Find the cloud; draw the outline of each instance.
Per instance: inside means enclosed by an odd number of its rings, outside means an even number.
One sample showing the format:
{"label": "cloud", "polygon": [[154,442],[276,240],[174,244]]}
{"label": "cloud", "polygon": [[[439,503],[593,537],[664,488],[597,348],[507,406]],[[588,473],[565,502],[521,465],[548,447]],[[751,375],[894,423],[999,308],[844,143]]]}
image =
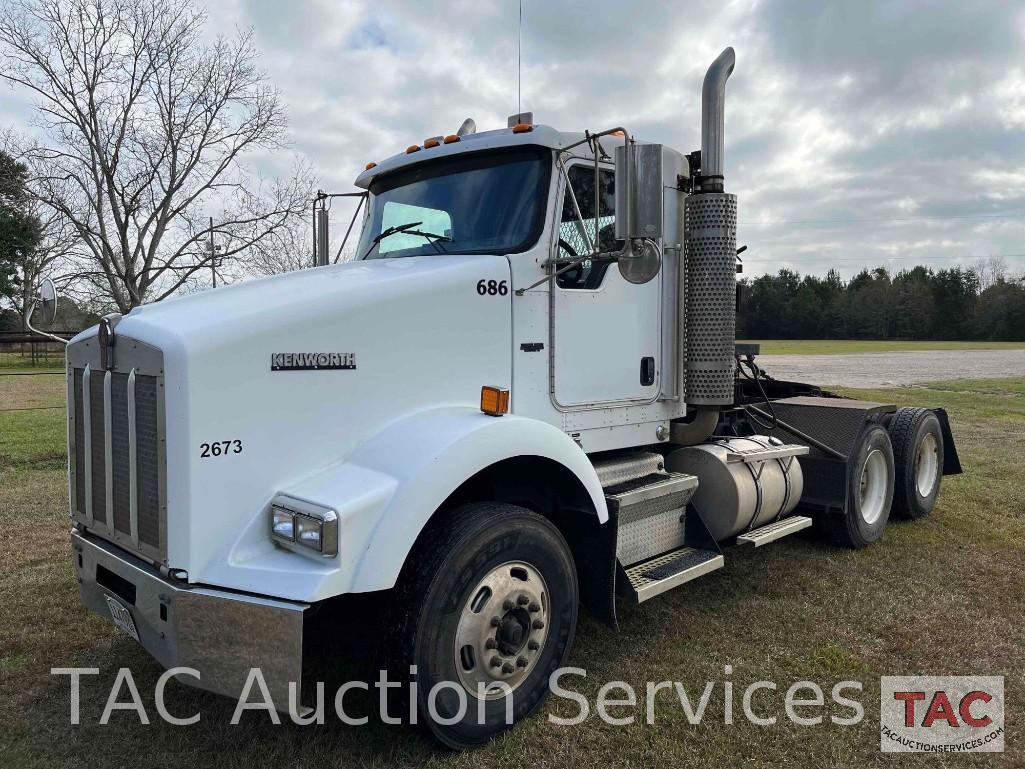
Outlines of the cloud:
{"label": "cloud", "polygon": [[[728,189],[740,196],[740,240],[751,247],[744,261],[754,274],[785,267],[818,274],[835,265],[845,276],[883,262],[894,269],[920,261],[937,267],[972,263],[977,255],[1025,254],[1025,6],[1020,2],[941,2],[845,0],[815,4],[800,0],[665,2],[559,2],[523,0],[521,108],[534,111],[536,120],[566,130],[600,129],[623,123],[638,136],[689,151],[700,146],[700,83],[706,67],[726,44],[737,48],[737,69],[727,88],[726,175]],[[211,35],[252,27],[266,73],[288,103],[295,149],[310,160],[326,190],[346,192],[366,161],[381,159],[427,137],[452,131],[469,115],[484,129],[502,126],[517,109],[517,5],[516,0],[415,3],[392,0],[313,0],[295,4],[266,0],[226,0],[209,6]],[[287,159],[279,155],[254,158],[269,173],[284,171]],[[4,103],[0,119],[25,113]],[[1025,272],[1025,257],[1013,256],[1012,270]],[[332,215],[347,224],[347,209],[340,203]]]}

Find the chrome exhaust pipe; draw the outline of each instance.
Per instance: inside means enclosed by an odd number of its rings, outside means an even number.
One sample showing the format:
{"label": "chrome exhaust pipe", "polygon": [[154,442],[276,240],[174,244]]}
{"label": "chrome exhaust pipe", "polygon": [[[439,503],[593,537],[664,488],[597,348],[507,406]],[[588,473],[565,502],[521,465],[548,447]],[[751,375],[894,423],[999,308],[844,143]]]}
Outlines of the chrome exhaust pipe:
{"label": "chrome exhaust pipe", "polygon": [[702,92],[702,135],[701,158],[701,192],[723,192],[725,120],[725,84],[735,68],[735,53],[733,47],[727,47],[710,66],[704,78]]}
{"label": "chrome exhaust pipe", "polygon": [[[680,338],[685,340],[682,357],[685,363],[684,380],[687,405],[699,407],[733,405],[734,397],[736,300],[736,249],[737,197],[723,191],[724,115],[725,83],[734,70],[735,54],[733,48],[726,48],[712,64],[705,75],[702,96],[702,145],[698,194],[688,195],[684,202],[686,291],[679,332]],[[690,432],[698,433],[703,420],[691,428],[677,428],[677,436],[682,440],[691,440]],[[700,414],[701,419],[711,421],[711,416]]]}

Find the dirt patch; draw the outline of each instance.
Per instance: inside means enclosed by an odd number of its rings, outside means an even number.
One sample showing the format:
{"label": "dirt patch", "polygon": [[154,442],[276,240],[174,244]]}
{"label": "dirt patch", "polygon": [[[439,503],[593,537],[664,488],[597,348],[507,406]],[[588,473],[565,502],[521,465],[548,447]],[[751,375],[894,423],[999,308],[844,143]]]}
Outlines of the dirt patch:
{"label": "dirt patch", "polygon": [[944,350],[940,351],[927,351],[825,355],[764,355],[757,359],[760,366],[777,379],[801,381],[824,386],[869,387],[901,386],[936,380],[993,378],[1025,376],[1025,350]]}

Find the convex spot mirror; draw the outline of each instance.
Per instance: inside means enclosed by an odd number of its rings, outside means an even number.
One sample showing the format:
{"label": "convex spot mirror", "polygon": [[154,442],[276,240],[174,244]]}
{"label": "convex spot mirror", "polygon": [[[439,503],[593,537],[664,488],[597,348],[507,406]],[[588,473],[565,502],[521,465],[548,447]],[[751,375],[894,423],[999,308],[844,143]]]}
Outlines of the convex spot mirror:
{"label": "convex spot mirror", "polygon": [[58,299],[58,293],[53,280],[49,278],[45,278],[40,282],[38,297],[39,309],[43,322],[47,325],[53,324],[56,318]]}
{"label": "convex spot mirror", "polygon": [[635,284],[643,284],[648,282],[658,275],[662,261],[660,249],[655,241],[644,239],[636,239],[628,242],[622,253],[618,256],[617,263],[622,277],[629,282]]}

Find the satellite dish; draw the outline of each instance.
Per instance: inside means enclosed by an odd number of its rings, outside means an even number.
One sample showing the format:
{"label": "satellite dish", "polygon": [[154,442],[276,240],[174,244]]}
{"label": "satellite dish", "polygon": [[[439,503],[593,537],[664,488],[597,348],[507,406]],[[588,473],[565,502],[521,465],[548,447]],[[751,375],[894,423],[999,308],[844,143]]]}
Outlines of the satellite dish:
{"label": "satellite dish", "polygon": [[38,299],[44,323],[49,326],[55,321],[58,301],[58,293],[54,283],[51,278],[45,278],[40,283]]}
{"label": "satellite dish", "polygon": [[661,253],[659,247],[654,241],[647,239],[636,239],[631,241],[627,251],[619,257],[617,261],[622,277],[629,282],[635,284],[644,284],[653,279],[659,272],[661,268]]}

